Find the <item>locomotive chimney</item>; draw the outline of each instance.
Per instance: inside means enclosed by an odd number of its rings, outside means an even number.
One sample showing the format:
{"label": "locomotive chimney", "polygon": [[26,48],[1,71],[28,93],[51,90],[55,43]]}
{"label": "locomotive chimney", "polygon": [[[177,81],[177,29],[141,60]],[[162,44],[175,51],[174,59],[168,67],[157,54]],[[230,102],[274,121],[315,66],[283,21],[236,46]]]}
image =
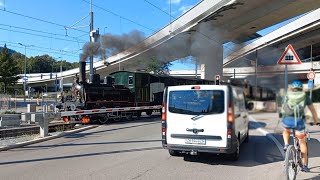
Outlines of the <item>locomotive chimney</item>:
{"label": "locomotive chimney", "polygon": [[80,61],[79,64],[80,64],[79,69],[79,73],[80,77],[79,78],[79,82],[83,82],[82,83],[86,82],[86,62],[84,61]]}

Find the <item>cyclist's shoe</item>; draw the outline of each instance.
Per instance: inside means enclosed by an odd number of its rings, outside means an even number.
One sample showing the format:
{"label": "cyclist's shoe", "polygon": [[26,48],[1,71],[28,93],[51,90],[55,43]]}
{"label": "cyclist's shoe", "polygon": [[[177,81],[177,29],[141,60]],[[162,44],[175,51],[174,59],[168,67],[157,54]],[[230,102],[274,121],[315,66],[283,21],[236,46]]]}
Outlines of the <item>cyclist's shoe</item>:
{"label": "cyclist's shoe", "polygon": [[284,145],[283,149],[284,151],[285,153],[288,148],[289,144],[285,144],[287,145]]}
{"label": "cyclist's shoe", "polygon": [[301,169],[302,172],[310,172],[310,170],[307,165],[303,165]]}

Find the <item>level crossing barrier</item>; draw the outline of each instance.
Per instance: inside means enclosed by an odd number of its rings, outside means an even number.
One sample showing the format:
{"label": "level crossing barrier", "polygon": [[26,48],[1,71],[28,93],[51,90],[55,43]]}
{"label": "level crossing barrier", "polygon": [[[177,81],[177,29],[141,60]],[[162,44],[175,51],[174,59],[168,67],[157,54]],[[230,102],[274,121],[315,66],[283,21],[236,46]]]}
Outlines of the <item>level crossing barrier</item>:
{"label": "level crossing barrier", "polygon": [[49,122],[50,122],[56,119],[60,119],[64,117],[68,117],[75,116],[83,115],[104,114],[116,112],[136,111],[151,110],[158,110],[162,108],[161,104],[156,106],[151,106],[131,107],[111,108],[98,109],[86,110],[71,111],[57,112],[31,112],[23,113],[21,114],[22,118],[23,119],[27,122],[38,122],[40,127],[40,137],[44,137],[48,136],[48,132],[49,126],[48,128]]}

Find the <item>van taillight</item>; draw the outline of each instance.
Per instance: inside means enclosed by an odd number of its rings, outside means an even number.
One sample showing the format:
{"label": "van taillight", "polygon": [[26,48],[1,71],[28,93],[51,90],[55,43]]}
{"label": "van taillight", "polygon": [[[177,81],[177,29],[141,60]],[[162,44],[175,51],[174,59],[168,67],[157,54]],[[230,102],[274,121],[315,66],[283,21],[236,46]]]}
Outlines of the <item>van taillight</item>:
{"label": "van taillight", "polygon": [[168,90],[169,89],[165,88],[164,93],[162,107],[162,123],[161,121],[162,125],[161,124],[162,128],[162,144],[164,148],[166,147],[167,143],[166,132],[167,134],[167,98]]}
{"label": "van taillight", "polygon": [[163,103],[162,110],[162,135],[166,135],[166,103]]}
{"label": "van taillight", "polygon": [[166,103],[163,103],[162,108],[162,121],[166,121]]}
{"label": "van taillight", "polygon": [[228,109],[227,115],[227,119],[228,123],[233,123],[234,122],[234,118],[233,105],[234,104],[230,103]]}
{"label": "van taillight", "polygon": [[162,135],[166,135],[166,127],[162,127]]}
{"label": "van taillight", "polygon": [[197,89],[195,90],[201,89],[200,86],[194,86],[190,88],[193,89]]}

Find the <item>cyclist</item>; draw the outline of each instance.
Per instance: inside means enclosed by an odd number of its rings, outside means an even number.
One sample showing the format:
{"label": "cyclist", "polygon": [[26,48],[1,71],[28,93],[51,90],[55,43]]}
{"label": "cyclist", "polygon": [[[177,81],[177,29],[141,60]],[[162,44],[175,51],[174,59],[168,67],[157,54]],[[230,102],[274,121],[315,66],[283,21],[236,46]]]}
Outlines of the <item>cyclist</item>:
{"label": "cyclist", "polygon": [[307,105],[312,114],[314,122],[316,125],[318,117],[314,107],[310,98],[303,91],[302,83],[299,81],[293,81],[290,90],[287,94],[284,100],[282,107],[282,115],[283,113],[282,125],[284,128],[283,134],[284,146],[284,151],[286,151],[289,145],[290,129],[295,128],[296,136],[299,140],[300,148],[302,155],[302,165],[301,169],[304,173],[309,171],[308,165],[307,148],[306,140],[305,123],[304,109]]}

